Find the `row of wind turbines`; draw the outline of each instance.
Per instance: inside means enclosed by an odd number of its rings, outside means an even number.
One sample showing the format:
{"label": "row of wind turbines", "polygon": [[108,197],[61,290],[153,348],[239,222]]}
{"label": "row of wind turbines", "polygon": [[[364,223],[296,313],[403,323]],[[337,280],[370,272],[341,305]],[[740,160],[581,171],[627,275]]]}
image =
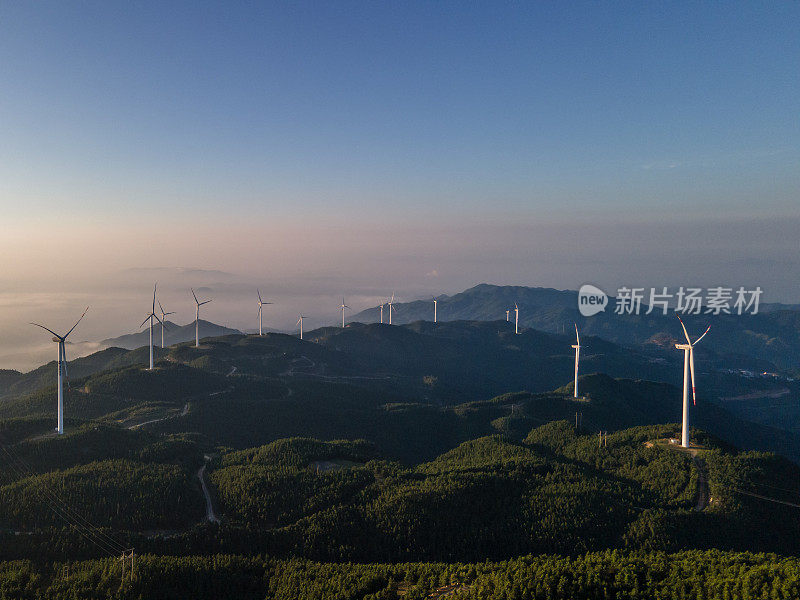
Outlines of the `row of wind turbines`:
{"label": "row of wind turbines", "polygon": [[[696,406],[696,396],[694,354],[694,347],[710,332],[710,326],[693,343],[681,318],[678,316],[687,344],[675,344],[676,349],[683,350],[684,354],[682,421],[681,445],[685,448],[689,448],[689,416],[688,393],[689,383],[691,377],[692,402]],[[63,336],[38,323],[30,323],[47,331],[53,335],[52,341],[58,343],[57,378],[57,431],[59,435],[64,433],[64,404],[63,383],[67,376],[67,364],[65,346],[68,337],[83,319],[88,311],[88,306],[76,323]],[[165,312],[161,302],[157,300],[157,284],[155,284],[150,312],[145,318],[140,327],[149,322],[149,370],[154,370],[154,352],[153,333],[154,319],[161,324],[161,348],[165,347],[164,334],[166,317],[175,312]],[[574,369],[574,398],[579,398],[579,369],[581,345],[579,331],[575,323],[576,343],[571,346],[575,350]],[[199,347],[199,331],[200,307],[211,302],[211,299],[200,301],[192,288],[190,288],[196,307],[195,332],[195,347]],[[392,325],[392,313],[398,311],[394,305],[394,292],[387,302],[379,304],[381,325],[384,321],[383,308],[388,305],[388,324]],[[263,307],[274,303],[264,301],[258,289],[258,324],[259,336],[263,336]],[[342,328],[346,326],[345,311],[350,309],[343,297],[340,305]],[[519,307],[515,302],[515,334],[519,334]],[[303,339],[305,315],[301,314],[297,322],[300,329],[300,339]],[[433,297],[434,311],[433,317],[434,323],[438,322],[438,300]],[[510,321],[510,308],[506,313],[506,322]],[[157,303],[162,317],[155,312]]]}

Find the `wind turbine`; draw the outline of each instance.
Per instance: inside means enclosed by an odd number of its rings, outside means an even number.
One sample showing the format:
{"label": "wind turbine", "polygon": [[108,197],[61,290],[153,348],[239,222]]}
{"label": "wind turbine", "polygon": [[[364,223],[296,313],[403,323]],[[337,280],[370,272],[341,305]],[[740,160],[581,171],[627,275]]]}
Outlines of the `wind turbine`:
{"label": "wind turbine", "polygon": [[579,364],[579,360],[580,348],[581,348],[577,324],[575,324],[576,338],[576,344],[571,347],[575,350],[575,363],[574,386],[574,397],[578,399],[578,382]]}
{"label": "wind turbine", "polygon": [[383,310],[385,303],[381,303],[379,307],[380,309],[380,323],[383,324]]}
{"label": "wind turbine", "polygon": [[391,325],[392,323],[392,311],[398,312],[397,311],[393,304],[394,298],[394,293],[393,293],[390,300],[388,302],[388,307],[389,319],[388,324]]}
{"label": "wind turbine", "polygon": [[162,348],[163,346],[163,334],[164,322],[155,314],[156,292],[157,283],[154,287],[153,299],[151,313],[145,318],[140,327],[149,321],[149,370],[154,370],[154,359],[153,336],[153,317],[160,322],[162,326]]}
{"label": "wind turbine", "polygon": [[271,305],[272,303],[263,301],[260,295],[260,291],[257,289],[258,296],[259,302],[258,300],[259,306],[258,310],[259,332],[259,336],[263,336],[262,329],[262,310],[264,305]]}
{"label": "wind turbine", "polygon": [[519,317],[519,309],[517,304],[515,302],[515,334],[519,333],[518,327]]}
{"label": "wind turbine", "polygon": [[350,309],[350,307],[345,304],[345,300],[343,296],[341,307],[340,305],[342,320],[342,328],[346,327],[345,326],[345,311],[346,309]]}
{"label": "wind turbine", "polygon": [[192,288],[190,288],[196,304],[196,346],[194,347],[199,347],[199,307],[212,301],[210,300],[199,302],[197,297]]}
{"label": "wind turbine", "polygon": [[510,320],[510,310],[506,310],[506,321],[509,322]]}
{"label": "wind turbine", "polygon": [[434,323],[437,323],[437,304],[438,302],[436,298],[434,297],[433,296],[434,310]]}
{"label": "wind turbine", "polygon": [[57,364],[58,368],[57,387],[57,426],[56,431],[60,434],[64,434],[64,424],[63,419],[64,415],[63,396],[63,380],[67,375],[67,370],[65,348],[65,342],[67,338],[77,326],[84,317],[89,308],[88,306],[84,312],[72,328],[65,335],[61,336],[50,329],[37,323],[29,323],[47,331],[53,335],[52,341],[58,343],[58,360]]}
{"label": "wind turbine", "polygon": [[166,317],[167,315],[176,314],[173,312],[165,312],[159,300],[158,302],[159,308],[162,315],[161,339],[161,344],[162,350],[165,346],[164,339],[164,333]]}
{"label": "wind turbine", "polygon": [[683,322],[678,315],[677,315],[688,343],[684,344],[675,344],[676,348],[684,351],[684,374],[682,418],[682,434],[681,445],[685,448],[689,448],[689,414],[688,397],[689,373],[691,373],[691,380],[693,404],[696,404],[695,374],[693,352],[694,346],[710,331],[710,325],[702,335],[692,343]]}
{"label": "wind turbine", "polygon": [[303,324],[304,320],[306,317],[301,314],[296,325],[299,325],[300,329],[300,339],[303,340]]}

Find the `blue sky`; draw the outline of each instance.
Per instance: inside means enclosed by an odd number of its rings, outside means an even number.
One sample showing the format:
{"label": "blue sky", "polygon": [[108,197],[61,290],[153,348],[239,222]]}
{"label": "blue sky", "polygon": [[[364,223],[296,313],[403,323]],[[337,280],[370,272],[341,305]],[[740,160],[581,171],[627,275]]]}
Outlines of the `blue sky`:
{"label": "blue sky", "polygon": [[[131,297],[147,299],[151,283],[128,281],[128,269],[199,269],[232,273],[240,287],[230,291],[231,304],[215,303],[216,319],[238,327],[251,321],[250,288],[279,282],[287,306],[273,306],[277,327],[290,327],[299,308],[336,317],[335,299],[345,295],[362,308],[395,290],[401,300],[454,292],[481,282],[578,289],[584,282],[615,286],[762,285],[766,301],[800,302],[798,232],[800,222],[800,2],[708,2],[292,2],[12,2],[0,2],[0,201],[4,230],[0,238],[1,338],[30,336],[28,330],[12,330],[49,307],[65,319],[113,286],[129,284]],[[92,340],[120,334],[122,303],[110,300],[84,324]],[[52,305],[35,300],[63,290],[74,300]],[[185,300],[187,282],[175,280],[171,293]]]}
{"label": "blue sky", "polygon": [[322,3],[14,3],[0,7],[0,60],[3,203],[18,197],[60,212],[68,205],[126,215],[131,208],[166,203],[176,211],[192,207],[214,211],[224,199],[230,212],[256,210],[282,214],[301,209],[386,210],[389,214],[440,208],[517,213],[531,210],[590,209],[689,207],[712,213],[721,207],[742,212],[796,210],[800,156],[798,3]]}

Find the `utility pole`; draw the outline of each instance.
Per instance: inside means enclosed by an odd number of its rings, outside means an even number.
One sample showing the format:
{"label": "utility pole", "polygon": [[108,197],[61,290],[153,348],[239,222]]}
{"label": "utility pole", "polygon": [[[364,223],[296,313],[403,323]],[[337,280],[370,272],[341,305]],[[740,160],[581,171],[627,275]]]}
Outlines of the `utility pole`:
{"label": "utility pole", "polygon": [[121,580],[124,584],[125,579],[126,569],[126,563],[130,560],[130,566],[128,570],[128,579],[131,580],[133,579],[135,563],[135,552],[132,548],[123,552],[120,558],[122,562],[122,576]]}

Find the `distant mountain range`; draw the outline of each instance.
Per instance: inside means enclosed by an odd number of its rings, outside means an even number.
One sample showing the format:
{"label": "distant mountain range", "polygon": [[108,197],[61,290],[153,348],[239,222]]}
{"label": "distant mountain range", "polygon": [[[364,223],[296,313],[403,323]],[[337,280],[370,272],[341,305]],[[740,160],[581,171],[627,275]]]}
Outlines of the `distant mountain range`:
{"label": "distant mountain range", "polygon": [[[195,321],[182,326],[167,320],[164,338],[165,345],[169,346],[175,344],[195,340]],[[108,347],[117,347],[132,350],[149,344],[149,330],[147,326],[143,331],[103,340],[102,344]],[[207,337],[215,337],[234,334],[242,334],[240,330],[230,328],[200,319],[199,324],[199,335],[201,339]],[[159,346],[161,341],[161,325],[157,322],[154,326],[154,343]]]}
{"label": "distant mountain range", "polygon": [[[507,310],[513,323],[515,302],[519,307],[520,326],[551,333],[570,333],[577,322],[582,335],[592,335],[620,344],[631,346],[646,344],[672,348],[674,343],[682,340],[682,331],[673,313],[663,315],[659,309],[648,315],[644,306],[640,315],[619,315],[614,312],[613,299],[606,311],[590,317],[583,317],[578,310],[577,292],[542,288],[481,284],[455,295],[438,297],[438,320],[443,321],[468,320],[505,321]],[[685,315],[684,320],[690,332],[700,333],[710,324],[713,332],[702,342],[707,349],[727,358],[732,367],[763,371],[782,370],[800,376],[800,312],[795,305],[768,305],[756,315]],[[393,314],[393,324],[405,324],[421,320],[433,321],[433,299],[395,304],[397,312]],[[376,307],[359,312],[349,319],[354,322],[374,323],[379,321],[380,309]]]}

